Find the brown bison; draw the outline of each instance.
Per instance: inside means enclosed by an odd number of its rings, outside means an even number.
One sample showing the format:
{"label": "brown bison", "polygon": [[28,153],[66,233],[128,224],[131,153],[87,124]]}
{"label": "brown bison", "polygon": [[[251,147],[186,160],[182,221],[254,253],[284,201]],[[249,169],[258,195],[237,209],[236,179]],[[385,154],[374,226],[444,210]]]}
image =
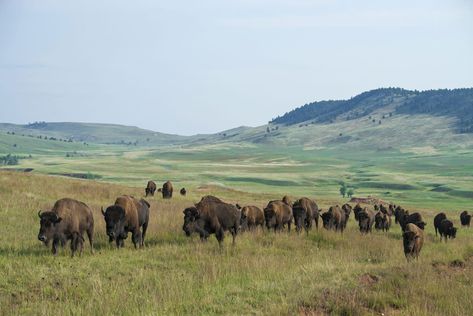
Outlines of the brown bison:
{"label": "brown bison", "polygon": [[145,196],[148,197],[149,195],[154,196],[154,194],[157,188],[156,183],[152,181],[148,181],[147,186],[145,189]]}
{"label": "brown bison", "polygon": [[221,246],[224,239],[224,232],[229,230],[233,238],[233,244],[235,244],[235,239],[240,225],[241,213],[235,206],[224,202],[217,198],[212,196],[207,196],[202,198],[200,202],[193,207],[186,208],[183,212],[184,214],[184,220],[183,229],[187,236],[189,236],[195,232],[199,233],[201,240],[206,240],[210,234],[215,234],[220,246]]}
{"label": "brown bison", "polygon": [[65,198],[57,201],[54,205],[51,211],[39,211],[38,215],[40,219],[40,227],[38,239],[48,246],[52,240],[52,253],[56,256],[58,245],[64,246],[69,239],[71,242],[72,257],[77,250],[81,251],[83,243],[83,233],[86,232],[90,243],[91,251],[93,251],[94,220],[91,209],[84,203],[70,198]]}
{"label": "brown bison", "polygon": [[144,246],[144,238],[148,226],[149,218],[149,203],[143,199],[139,200],[131,196],[125,195],[117,198],[114,205],[108,207],[105,212],[102,207],[102,213],[106,223],[106,232],[109,237],[109,242],[113,242],[115,240],[117,248],[124,247],[124,241],[127,237],[128,233],[132,233],[132,241],[135,247]]}
{"label": "brown bison", "polygon": [[264,209],[264,213],[266,225],[267,229],[274,229],[275,231],[279,231],[283,229],[286,224],[288,227],[288,232],[290,232],[293,216],[291,207],[286,203],[277,199],[276,201],[270,201]]}
{"label": "brown bison", "polygon": [[352,206],[348,204],[345,204],[342,206],[342,210],[345,212],[346,222],[348,222],[352,209]]}
{"label": "brown bison", "polygon": [[471,218],[472,217],[467,211],[463,211],[460,215],[460,219],[461,223],[462,226],[466,226],[468,227],[470,226]]}
{"label": "brown bison", "polygon": [[242,208],[237,205],[236,204],[237,209],[241,209],[241,221],[240,223],[242,230],[252,230],[259,226],[263,227],[264,225],[265,218],[264,217],[264,212],[259,208],[255,206],[246,206]]}
{"label": "brown bison", "polygon": [[440,224],[438,229],[439,231],[440,237],[445,239],[445,243],[447,240],[447,238],[455,239],[456,238],[457,228],[454,227],[452,222],[451,221],[447,219],[443,219]]}
{"label": "brown bison", "polygon": [[336,231],[340,231],[343,233],[346,223],[345,217],[346,218],[345,212],[337,205],[338,206],[333,206],[329,208],[329,210],[321,215],[323,223],[323,227],[328,230],[332,229]]}
{"label": "brown bison", "polygon": [[283,202],[291,207],[292,207],[293,201],[292,203],[292,199],[288,196],[287,195],[283,197],[282,200]]}
{"label": "brown bison", "polygon": [[188,191],[184,188],[181,188],[180,193],[182,196],[186,196],[187,192]]}
{"label": "brown bison", "polygon": [[169,181],[168,181],[164,183],[162,187],[162,195],[163,199],[168,199],[172,198],[173,192],[173,187],[171,182]]}
{"label": "brown bison", "polygon": [[422,217],[420,213],[415,212],[415,213],[410,214],[406,213],[401,217],[399,219],[399,224],[404,232],[407,225],[407,224],[412,223],[416,225],[418,227],[423,230],[425,229],[426,223],[424,222]]}
{"label": "brown bison", "polygon": [[375,228],[376,230],[389,231],[391,224],[391,217],[384,213],[380,210],[380,211],[376,213],[375,218]]}
{"label": "brown bison", "polygon": [[406,228],[403,233],[403,243],[405,256],[408,261],[413,258],[418,259],[419,254],[422,248],[424,241],[424,235],[423,230],[414,224],[410,223],[406,225]]}
{"label": "brown bison", "polygon": [[299,233],[303,227],[306,231],[307,234],[312,227],[312,222],[315,221],[316,227],[318,230],[318,224],[319,210],[317,204],[313,200],[303,197],[295,202],[292,207],[293,212],[293,216],[297,232]]}
{"label": "brown bison", "polygon": [[370,233],[372,232],[372,228],[374,224],[375,220],[375,212],[369,209],[365,208],[363,210],[358,213],[358,217],[359,227],[360,232],[366,234],[366,233]]}

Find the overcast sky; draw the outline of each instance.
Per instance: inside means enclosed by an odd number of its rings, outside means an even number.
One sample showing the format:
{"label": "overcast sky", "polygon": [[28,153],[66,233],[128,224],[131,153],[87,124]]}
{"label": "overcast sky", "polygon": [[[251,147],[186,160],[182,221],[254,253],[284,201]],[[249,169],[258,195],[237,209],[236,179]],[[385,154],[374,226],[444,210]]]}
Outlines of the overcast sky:
{"label": "overcast sky", "polygon": [[71,121],[116,123],[137,126],[167,133],[191,134],[215,132],[242,125],[257,126],[296,107],[315,100],[347,98],[364,91],[380,87],[396,86],[420,90],[438,88],[473,87],[473,0],[402,0],[390,1],[368,0],[347,1],[341,0],[167,0],[80,0],[0,0],[0,122],[25,123],[35,121]]}

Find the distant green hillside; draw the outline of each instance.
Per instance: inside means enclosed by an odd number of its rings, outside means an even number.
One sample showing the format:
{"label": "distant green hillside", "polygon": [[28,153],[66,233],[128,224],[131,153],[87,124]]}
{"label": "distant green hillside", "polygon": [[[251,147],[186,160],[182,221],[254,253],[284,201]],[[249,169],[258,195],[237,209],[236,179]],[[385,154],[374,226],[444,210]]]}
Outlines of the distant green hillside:
{"label": "distant green hillside", "polygon": [[6,123],[0,124],[0,131],[8,132],[12,132],[17,135],[32,136],[36,137],[40,136],[44,137],[69,140],[76,142],[129,145],[165,145],[181,143],[188,140],[188,137],[161,133],[143,129],[137,127],[112,124],[82,123],[61,122],[61,123],[38,122],[25,125],[8,124]]}
{"label": "distant green hillside", "polygon": [[383,88],[362,93],[348,100],[324,101],[310,103],[298,108],[272,120],[271,123],[276,124],[293,125],[309,121],[313,123],[325,123],[343,120],[352,120],[367,116],[381,109],[386,109],[385,114],[389,116],[393,114],[442,116],[451,117],[456,119],[455,128],[457,132],[465,133],[469,133],[473,132],[473,88],[466,89],[418,91],[411,91],[398,88]]}

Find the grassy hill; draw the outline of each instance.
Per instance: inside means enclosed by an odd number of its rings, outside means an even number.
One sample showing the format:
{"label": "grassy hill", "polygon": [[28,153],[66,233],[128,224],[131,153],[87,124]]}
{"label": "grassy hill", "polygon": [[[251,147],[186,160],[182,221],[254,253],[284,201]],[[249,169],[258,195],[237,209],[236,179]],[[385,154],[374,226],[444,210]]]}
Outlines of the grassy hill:
{"label": "grassy hill", "polygon": [[12,132],[18,135],[32,136],[36,137],[40,136],[44,137],[69,140],[76,142],[80,142],[108,144],[151,146],[165,145],[182,143],[191,138],[183,136],[166,134],[143,129],[137,127],[112,124],[83,123],[63,122],[59,123],[39,122],[30,124],[24,125],[10,124],[6,123],[0,124],[0,131],[8,132]]}
{"label": "grassy hill", "polygon": [[382,118],[389,117],[393,114],[397,114],[443,116],[455,118],[455,128],[457,132],[467,133],[473,131],[473,88],[465,89],[417,91],[413,91],[397,88],[383,88],[362,93],[348,100],[328,101],[315,102],[307,104],[272,120],[271,123],[278,124],[291,125],[309,121],[312,123],[324,123],[333,122],[341,120],[352,120],[367,116],[373,113],[383,111],[384,113]]}

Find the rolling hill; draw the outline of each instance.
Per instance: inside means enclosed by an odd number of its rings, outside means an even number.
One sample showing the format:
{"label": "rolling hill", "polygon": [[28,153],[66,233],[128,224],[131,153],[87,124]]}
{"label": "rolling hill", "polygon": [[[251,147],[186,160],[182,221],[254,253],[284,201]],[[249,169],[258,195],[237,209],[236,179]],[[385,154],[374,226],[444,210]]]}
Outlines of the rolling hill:
{"label": "rolling hill", "polygon": [[274,146],[301,146],[307,148],[331,148],[335,147],[382,150],[389,148],[452,147],[471,148],[473,144],[473,88],[448,90],[412,91],[399,88],[383,88],[362,93],[348,100],[337,100],[313,102],[297,108],[272,120],[266,125],[255,127],[239,127],[213,134],[202,134],[191,136],[171,135],[129,126],[91,123],[56,123],[38,122],[26,125],[0,124],[0,131],[26,137],[44,137],[68,141],[102,144],[147,147],[174,146],[192,147],[225,144],[250,144],[256,146],[263,144]]}

